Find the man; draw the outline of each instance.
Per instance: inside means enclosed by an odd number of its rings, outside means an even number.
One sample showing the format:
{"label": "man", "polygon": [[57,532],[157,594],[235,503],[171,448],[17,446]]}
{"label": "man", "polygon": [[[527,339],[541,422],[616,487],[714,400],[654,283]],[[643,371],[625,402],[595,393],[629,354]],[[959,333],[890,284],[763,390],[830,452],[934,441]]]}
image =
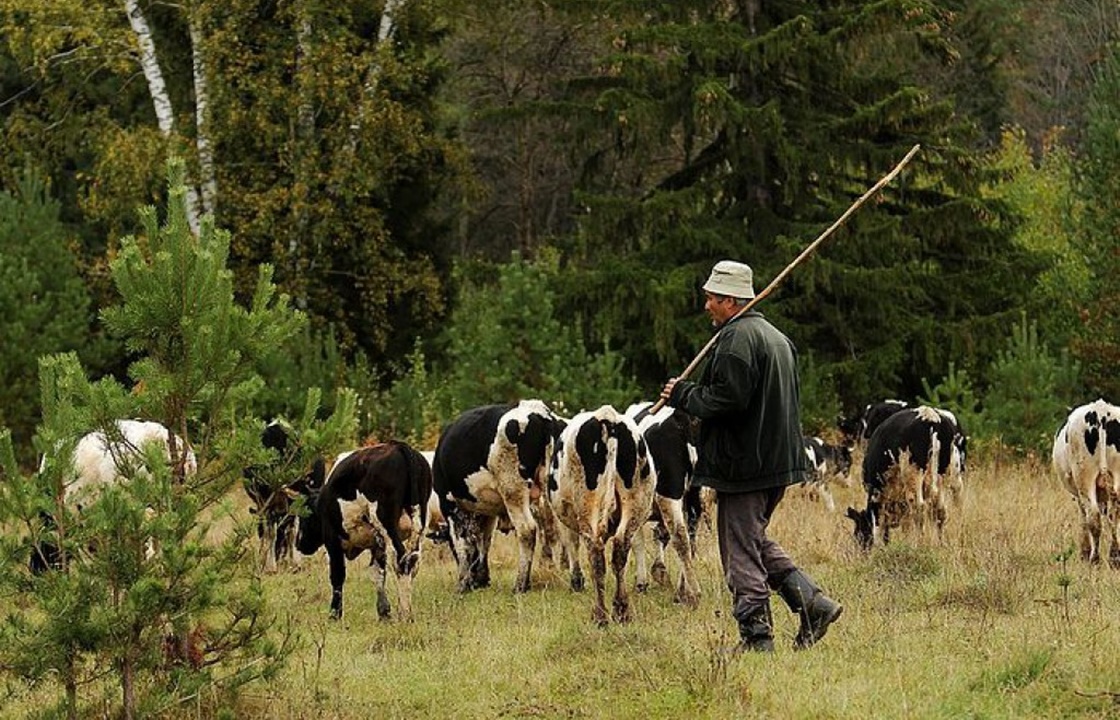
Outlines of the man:
{"label": "man", "polygon": [[794,647],[807,648],[821,638],[842,613],[842,606],[826,596],[794,563],[778,543],[767,536],[768,523],[787,486],[802,481],[808,468],[800,427],[799,406],[799,381],[794,344],[755,310],[736,317],[754,293],[751,267],[736,261],[717,262],[703,288],[706,297],[705,308],[719,334],[699,382],[672,378],[660,393],[667,403],[701,419],[699,454],[695,475],[699,483],[713,488],[717,494],[717,532],[721,560],[741,638],[737,650],[773,651],[772,623],[769,600],[770,590],[774,588],[801,620]]}

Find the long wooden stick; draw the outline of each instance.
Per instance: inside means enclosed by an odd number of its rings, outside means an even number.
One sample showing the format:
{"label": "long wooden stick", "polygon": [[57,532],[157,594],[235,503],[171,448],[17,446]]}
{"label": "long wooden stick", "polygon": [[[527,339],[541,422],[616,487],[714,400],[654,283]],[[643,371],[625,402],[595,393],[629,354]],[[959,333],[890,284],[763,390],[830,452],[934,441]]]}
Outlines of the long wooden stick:
{"label": "long wooden stick", "polygon": [[[773,292],[788,275],[807,258],[841,225],[870,198],[892,180],[920,149],[920,145],[916,144],[894,168],[861,196],[830,226],[808,246],[788,265],[760,292],[738,311],[731,319],[740,317]],[[715,344],[718,337],[718,331],[705,345],[677,378],[683,379],[692,373]],[[664,406],[665,401],[662,397],[653,405],[650,412],[655,413]]]}

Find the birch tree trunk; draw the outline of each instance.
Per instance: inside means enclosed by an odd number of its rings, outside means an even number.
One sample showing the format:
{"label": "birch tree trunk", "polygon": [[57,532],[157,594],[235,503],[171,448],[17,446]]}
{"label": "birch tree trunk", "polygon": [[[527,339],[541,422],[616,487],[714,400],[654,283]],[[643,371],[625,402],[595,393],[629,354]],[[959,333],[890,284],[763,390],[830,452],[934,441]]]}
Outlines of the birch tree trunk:
{"label": "birch tree trunk", "polygon": [[308,223],[307,209],[310,189],[310,172],[314,164],[311,155],[315,146],[315,122],[312,95],[312,70],[307,59],[312,56],[312,45],[313,26],[308,9],[304,3],[300,11],[297,40],[298,51],[296,68],[297,90],[299,97],[296,124],[293,207],[294,230],[289,239],[289,252],[294,278],[298,272],[299,263],[298,250],[306,234]]}
{"label": "birch tree trunk", "polygon": [[214,167],[213,148],[210,135],[210,116],[208,74],[204,46],[203,34],[195,13],[191,12],[189,27],[192,51],[192,66],[195,95],[196,135],[196,146],[198,154],[201,190],[202,210],[204,214],[216,215],[217,185]]}
{"label": "birch tree trunk", "polygon": [[[172,106],[157,56],[150,27],[137,0],[124,0],[124,6],[132,29],[136,37],[140,52],[140,63],[150,91],[159,129],[165,137],[171,138],[174,132],[174,118]],[[187,219],[192,231],[197,235],[199,226],[198,215],[198,195],[196,189],[188,183],[186,190]]]}
{"label": "birch tree trunk", "polygon": [[[352,155],[356,150],[359,133],[364,124],[368,111],[369,104],[373,102],[376,96],[381,72],[381,67],[375,56],[367,69],[362,91],[363,96],[359,102],[355,121],[350,124],[350,132],[349,147]],[[385,0],[378,28],[378,47],[391,37],[395,28],[394,15],[406,0]]]}

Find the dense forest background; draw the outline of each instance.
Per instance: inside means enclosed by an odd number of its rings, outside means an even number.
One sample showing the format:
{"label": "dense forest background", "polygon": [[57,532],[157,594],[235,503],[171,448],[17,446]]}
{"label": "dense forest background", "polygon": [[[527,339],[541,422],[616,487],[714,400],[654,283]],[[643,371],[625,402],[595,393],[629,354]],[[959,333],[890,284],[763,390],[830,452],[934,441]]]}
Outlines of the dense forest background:
{"label": "dense forest background", "polygon": [[1042,448],[1068,405],[1117,393],[1120,187],[1120,5],[1102,0],[880,0],[875,2],[395,0],[381,2],[213,0],[0,0],[0,417],[27,461],[40,415],[39,357],[73,350],[90,376],[125,381],[136,351],[106,329],[99,311],[120,302],[109,273],[123,237],[144,234],[138,207],[167,205],[169,159],[185,160],[187,221],[197,230],[206,215],[230,234],[229,263],[238,297],[248,303],[262,263],[307,323],[258,367],[266,382],[252,409],[262,417],[299,414],[307,387],[323,388],[326,412],[342,386],[358,390],[362,433],[431,443],[440,423],[464,407],[533,395],[566,409],[654,398],[663,381],[682,370],[709,335],[699,287],[712,263],[727,257],[750,262],[762,287],[915,144],[923,148],[901,176],[859,212],[762,307],[801,349],[806,423],[817,433],[867,402],[886,397],[929,400],[958,410],[972,434],[1026,450]]}

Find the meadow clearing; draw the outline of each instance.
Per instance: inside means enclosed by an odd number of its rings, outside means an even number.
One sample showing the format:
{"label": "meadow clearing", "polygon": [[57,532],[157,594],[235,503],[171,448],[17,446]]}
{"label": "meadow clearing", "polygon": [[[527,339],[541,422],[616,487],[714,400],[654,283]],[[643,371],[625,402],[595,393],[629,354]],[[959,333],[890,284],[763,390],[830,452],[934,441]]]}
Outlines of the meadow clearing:
{"label": "meadow clearing", "polygon": [[[771,532],[846,610],[823,641],[806,652],[791,649],[798,622],[777,596],[773,598],[777,651],[771,656],[730,657],[722,650],[737,640],[711,529],[700,528],[697,566],[704,595],[697,611],[673,604],[669,588],[655,586],[633,599],[634,622],[600,629],[591,622],[591,592],[571,593],[566,573],[535,565],[531,592],[512,595],[516,550],[512,536],[495,535],[492,587],[465,595],[455,593],[455,567],[447,548],[427,543],[414,592],[415,623],[378,622],[366,556],[349,564],[344,619],[328,619],[329,587],[324,555],[304,560],[303,567],[263,578],[273,607],[289,622],[298,642],[284,672],[272,682],[244,688],[235,717],[345,720],[374,717],[519,718],[1095,718],[1120,717],[1120,571],[1083,564],[1076,551],[1078,523],[1076,505],[1044,465],[988,458],[969,467],[963,507],[951,514],[943,540],[899,533],[890,544],[863,555],[856,547],[843,509],[863,506],[863,489],[834,486],[835,512],[794,487],[777,511]],[[29,706],[17,700],[12,717],[23,717]],[[173,716],[198,717],[201,711],[183,707]],[[677,566],[670,553],[669,570],[675,579]]]}

